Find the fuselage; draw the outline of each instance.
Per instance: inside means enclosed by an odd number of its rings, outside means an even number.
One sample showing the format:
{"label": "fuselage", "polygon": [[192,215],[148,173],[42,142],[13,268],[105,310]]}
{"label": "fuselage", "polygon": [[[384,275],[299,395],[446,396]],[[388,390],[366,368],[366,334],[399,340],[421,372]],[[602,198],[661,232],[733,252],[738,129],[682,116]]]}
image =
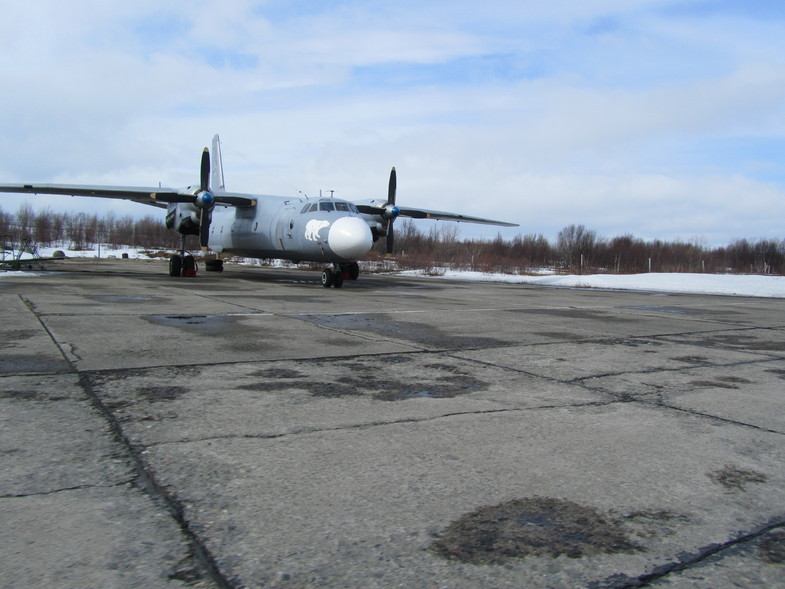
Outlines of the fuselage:
{"label": "fuselage", "polygon": [[368,222],[357,210],[353,203],[336,199],[296,199],[266,195],[256,196],[256,206],[243,208],[217,205],[213,211],[209,235],[209,248],[218,253],[229,253],[248,257],[288,259],[295,262],[306,261],[329,262],[337,263],[354,261],[365,255],[373,245],[372,234]]}

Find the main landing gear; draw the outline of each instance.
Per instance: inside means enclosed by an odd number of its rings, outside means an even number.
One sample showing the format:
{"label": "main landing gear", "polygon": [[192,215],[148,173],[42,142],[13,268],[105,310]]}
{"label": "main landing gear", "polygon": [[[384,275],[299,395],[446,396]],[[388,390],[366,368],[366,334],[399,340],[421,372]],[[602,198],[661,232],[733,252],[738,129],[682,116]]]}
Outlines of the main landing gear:
{"label": "main landing gear", "polygon": [[182,255],[174,254],[169,261],[169,275],[173,277],[188,276],[195,276],[198,268],[194,257],[190,254]]}
{"label": "main landing gear", "polygon": [[[198,266],[193,255],[187,254],[174,254],[169,261],[169,275],[173,277],[188,276],[195,276],[198,270]],[[223,272],[223,260],[212,258],[204,259],[205,270],[215,272]]]}
{"label": "main landing gear", "polygon": [[359,276],[359,266],[357,262],[353,262],[348,264],[334,264],[332,268],[325,268],[322,273],[321,279],[322,285],[326,288],[332,287],[341,288],[345,279],[352,280],[356,280]]}
{"label": "main landing gear", "polygon": [[[185,234],[181,234],[180,252],[170,257],[169,264],[169,275],[172,277],[178,277],[182,276],[191,277],[196,276],[198,270],[198,266],[193,255],[186,253],[185,246]],[[209,271],[223,272],[223,261],[216,258],[205,259],[205,269]]]}

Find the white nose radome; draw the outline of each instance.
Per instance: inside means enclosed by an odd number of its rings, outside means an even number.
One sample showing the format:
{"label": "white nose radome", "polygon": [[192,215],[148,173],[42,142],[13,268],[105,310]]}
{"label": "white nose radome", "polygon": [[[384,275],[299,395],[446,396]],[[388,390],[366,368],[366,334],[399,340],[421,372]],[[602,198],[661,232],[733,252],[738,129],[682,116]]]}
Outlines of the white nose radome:
{"label": "white nose radome", "polygon": [[346,260],[356,260],[366,254],[371,248],[373,243],[372,236],[369,226],[363,219],[356,217],[343,217],[336,220],[329,229],[328,238],[328,244],[333,253]]}

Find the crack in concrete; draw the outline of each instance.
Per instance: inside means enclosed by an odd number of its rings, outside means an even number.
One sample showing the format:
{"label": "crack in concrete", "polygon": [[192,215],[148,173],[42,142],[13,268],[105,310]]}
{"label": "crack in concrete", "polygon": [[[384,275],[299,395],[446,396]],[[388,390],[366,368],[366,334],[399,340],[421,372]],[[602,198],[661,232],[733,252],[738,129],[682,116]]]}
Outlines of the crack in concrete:
{"label": "crack in concrete", "polygon": [[578,377],[566,380],[559,380],[559,382],[570,384],[576,384],[590,389],[595,388],[602,390],[598,387],[591,387],[581,382],[592,379],[623,376],[624,375],[640,375],[655,374],[665,372],[682,372],[692,370],[699,368],[727,368],[772,362],[777,362],[783,359],[770,357],[765,359],[759,359],[716,364],[703,363],[701,364],[688,364],[683,366],[670,368],[666,367],[648,369],[637,371],[625,371],[601,373]]}
{"label": "crack in concrete", "polygon": [[159,484],[141,455],[140,451],[125,434],[120,423],[99,397],[92,387],[91,381],[87,373],[81,373],[79,377],[80,384],[91,404],[106,419],[109,428],[117,442],[125,449],[137,475],[135,482],[151,499],[169,512],[177,523],[181,531],[187,540],[197,560],[204,566],[211,578],[220,589],[235,589],[236,585],[224,576],[211,553],[202,540],[192,528],[185,514],[185,508],[179,499]]}
{"label": "crack in concrete", "polygon": [[56,495],[60,493],[101,488],[116,488],[134,484],[134,479],[130,479],[112,484],[91,484],[79,485],[71,487],[66,487],[44,491],[27,493],[11,494],[4,494],[0,495],[0,499],[23,498],[30,497]]}
{"label": "crack in concrete", "polygon": [[335,432],[370,429],[375,427],[415,423],[423,423],[464,416],[498,414],[568,408],[595,407],[600,407],[617,403],[617,401],[605,402],[591,402],[540,406],[521,408],[506,408],[455,412],[420,418],[409,418],[387,421],[377,421],[323,428],[304,428],[297,430],[272,434],[230,434],[214,436],[206,436],[198,438],[187,438],[151,443],[143,447],[151,448],[184,443],[196,443],[206,441],[241,439],[255,439],[262,440],[275,439],[320,433]]}
{"label": "crack in concrete", "polygon": [[777,529],[785,529],[785,519],[779,519],[763,526],[749,533],[744,534],[720,544],[713,544],[700,548],[694,553],[687,553],[677,561],[655,567],[651,572],[634,578],[626,575],[614,575],[600,582],[589,584],[590,589],[633,589],[643,587],[647,587],[671,574],[692,569],[698,567],[711,557],[718,556],[722,557],[723,553],[737,546],[752,542]]}

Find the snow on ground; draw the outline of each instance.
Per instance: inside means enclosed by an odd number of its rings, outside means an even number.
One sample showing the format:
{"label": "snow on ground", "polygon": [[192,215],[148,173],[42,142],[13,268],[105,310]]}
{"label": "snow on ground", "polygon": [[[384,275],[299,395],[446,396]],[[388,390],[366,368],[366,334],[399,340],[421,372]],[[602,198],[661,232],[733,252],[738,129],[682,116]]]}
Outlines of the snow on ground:
{"label": "snow on ground", "polygon": [[[491,274],[479,272],[443,270],[434,276],[432,272],[413,270],[391,273],[401,275],[438,279],[461,280],[477,282],[497,282],[571,288],[587,288],[682,293],[785,298],[785,276],[679,273],[653,273],[629,275],[598,274],[594,275],[571,275],[549,274],[527,275]],[[124,253],[131,259],[149,259],[144,250],[127,248],[113,249],[101,247],[100,258],[121,258]],[[98,257],[98,250],[64,251],[67,257]],[[42,257],[51,256],[57,248],[40,248],[39,253]],[[0,272],[0,278],[23,274],[29,276],[31,272],[11,272]],[[248,264],[259,264],[259,260],[248,260]]]}
{"label": "snow on ground", "polygon": [[[703,294],[728,295],[785,298],[785,276],[678,273],[653,273],[629,275],[598,274],[594,275],[538,275],[534,276],[522,275],[486,274],[479,272],[460,272],[447,270],[441,275],[433,278],[457,280],[515,283],[557,287],[588,288]],[[400,274],[415,276],[421,276],[420,271],[407,271]]]}

